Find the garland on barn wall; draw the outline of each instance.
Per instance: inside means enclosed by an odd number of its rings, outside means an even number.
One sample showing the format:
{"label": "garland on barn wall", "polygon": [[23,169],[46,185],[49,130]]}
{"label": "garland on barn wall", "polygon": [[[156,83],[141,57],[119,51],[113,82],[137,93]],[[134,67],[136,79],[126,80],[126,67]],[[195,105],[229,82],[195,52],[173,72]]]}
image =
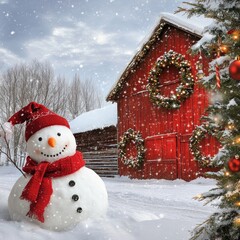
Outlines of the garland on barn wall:
{"label": "garland on barn wall", "polygon": [[[194,80],[191,70],[190,64],[184,57],[184,56],[171,50],[162,56],[157,60],[157,61],[151,70],[148,79],[147,89],[150,94],[150,99],[153,103],[155,105],[159,107],[163,107],[169,109],[176,109],[180,107],[182,102],[190,96],[193,92]],[[181,83],[176,89],[175,93],[168,97],[162,95],[160,90],[161,84],[159,78],[164,68],[169,65],[173,65],[178,68],[181,77],[180,79]]]}
{"label": "garland on barn wall", "polygon": [[215,128],[207,122],[206,122],[201,125],[196,127],[192,134],[192,135],[190,139],[190,149],[195,159],[195,160],[199,162],[201,166],[206,167],[214,167],[214,157],[209,156],[205,156],[201,153],[200,146],[200,142],[205,138],[206,134],[210,135],[215,137],[216,135],[217,129]]}
{"label": "garland on barn wall", "polygon": [[[139,131],[134,131],[134,130],[130,128],[124,133],[118,145],[119,152],[119,156],[124,165],[135,168],[140,168],[142,165],[144,161],[144,156],[145,152],[144,141]],[[126,155],[127,145],[131,142],[136,145],[137,153],[137,157],[132,157],[134,156],[127,157]]]}

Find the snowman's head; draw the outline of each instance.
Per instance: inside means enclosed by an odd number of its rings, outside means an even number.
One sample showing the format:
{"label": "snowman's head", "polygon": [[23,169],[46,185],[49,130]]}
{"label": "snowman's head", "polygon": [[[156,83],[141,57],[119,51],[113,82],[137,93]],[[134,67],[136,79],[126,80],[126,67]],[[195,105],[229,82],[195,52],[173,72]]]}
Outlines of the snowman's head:
{"label": "snowman's head", "polygon": [[25,136],[27,143],[27,150],[30,157],[37,162],[47,161],[48,162],[53,162],[62,158],[74,155],[76,151],[76,142],[74,137],[70,129],[68,121],[63,117],[53,112],[43,105],[35,102],[30,102],[29,104],[21,109],[9,118],[8,122],[13,126],[19,124],[26,123]]}
{"label": "snowman's head", "polygon": [[34,160],[39,163],[43,161],[51,162],[50,163],[65,157],[74,155],[76,151],[76,142],[74,137],[71,131],[68,127],[59,125],[55,125],[43,128],[36,132],[28,139],[27,144],[27,151],[29,156]]}

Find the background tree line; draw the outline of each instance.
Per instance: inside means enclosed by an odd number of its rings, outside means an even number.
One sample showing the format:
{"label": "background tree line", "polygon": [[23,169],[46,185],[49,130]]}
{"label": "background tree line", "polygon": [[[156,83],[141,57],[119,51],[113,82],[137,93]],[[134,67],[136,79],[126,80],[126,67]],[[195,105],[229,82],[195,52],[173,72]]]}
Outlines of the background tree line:
{"label": "background tree line", "polygon": [[[102,98],[99,90],[91,79],[85,80],[80,78],[79,74],[77,74],[70,80],[66,80],[65,76],[55,76],[54,71],[49,62],[41,62],[34,60],[28,64],[24,63],[18,64],[8,69],[0,75],[0,115],[1,123],[6,122],[12,115],[30,102],[35,101],[46,106],[53,111],[69,120],[73,119],[82,113],[101,107],[102,102]],[[16,162],[18,158],[25,150],[24,128],[25,124],[21,124],[14,127],[14,133],[12,141],[14,159]]]}

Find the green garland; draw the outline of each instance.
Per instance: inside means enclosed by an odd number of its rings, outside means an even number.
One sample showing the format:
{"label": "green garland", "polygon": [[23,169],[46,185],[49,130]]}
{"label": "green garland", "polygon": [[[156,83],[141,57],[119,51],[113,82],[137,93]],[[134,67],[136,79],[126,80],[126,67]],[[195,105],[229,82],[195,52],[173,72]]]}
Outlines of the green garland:
{"label": "green garland", "polygon": [[[169,109],[176,109],[180,107],[182,102],[186,99],[191,95],[193,91],[194,81],[193,75],[191,74],[191,70],[190,63],[186,60],[185,60],[184,56],[171,50],[167,53],[163,53],[165,54],[159,58],[150,72],[148,79],[147,89],[150,94],[150,99],[153,103],[155,105],[159,107],[163,107]],[[161,93],[159,77],[164,68],[169,65],[173,65],[178,68],[181,77],[181,81],[180,85],[176,88],[176,92],[169,97],[164,97]]]}
{"label": "green garland", "polygon": [[[121,160],[124,164],[125,165],[135,168],[140,168],[142,165],[144,161],[145,148],[144,147],[144,140],[143,140],[140,132],[138,131],[134,131],[134,130],[130,128],[124,133],[118,145],[119,152],[119,156]],[[132,143],[136,144],[137,152],[137,157],[135,158],[131,156],[128,158],[127,159],[126,152],[126,148],[128,144],[131,140],[132,142]]]}
{"label": "green garland", "polygon": [[211,125],[208,123],[206,122],[201,125],[196,127],[192,134],[191,138],[190,139],[190,149],[196,161],[197,161],[204,167],[214,167],[215,165],[213,160],[214,158],[215,157],[205,156],[201,153],[199,145],[202,140],[204,139],[206,134],[208,134],[212,136],[215,136],[216,132],[216,128],[215,128]]}

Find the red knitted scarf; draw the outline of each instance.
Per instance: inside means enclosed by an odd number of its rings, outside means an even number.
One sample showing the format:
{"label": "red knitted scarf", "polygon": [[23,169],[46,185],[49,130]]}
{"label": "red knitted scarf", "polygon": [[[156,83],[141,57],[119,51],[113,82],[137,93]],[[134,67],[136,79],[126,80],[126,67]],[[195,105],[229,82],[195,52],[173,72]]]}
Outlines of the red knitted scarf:
{"label": "red knitted scarf", "polygon": [[85,165],[85,161],[84,161],[80,152],[76,151],[76,153],[72,156],[66,157],[51,163],[45,161],[40,163],[37,163],[28,156],[26,164],[23,168],[23,171],[27,173],[32,175],[32,176],[28,183],[25,187],[22,193],[21,198],[27,200],[31,202],[29,211],[26,216],[32,217],[35,216],[39,221],[44,222],[44,210],[48,204],[50,200],[51,196],[53,192],[52,185],[52,178],[64,176],[68,175],[75,172]]}

